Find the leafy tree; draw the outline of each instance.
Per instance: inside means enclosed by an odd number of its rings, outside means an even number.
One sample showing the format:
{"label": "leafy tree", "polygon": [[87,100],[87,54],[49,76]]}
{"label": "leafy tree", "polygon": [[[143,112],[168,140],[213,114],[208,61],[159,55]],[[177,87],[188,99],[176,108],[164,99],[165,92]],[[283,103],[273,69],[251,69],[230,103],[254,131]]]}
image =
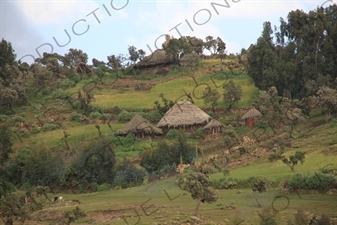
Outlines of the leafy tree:
{"label": "leafy tree", "polygon": [[35,98],[36,97],[38,93],[44,89],[52,89],[54,86],[55,78],[54,80],[53,72],[52,72],[45,67],[38,64],[34,64],[31,69],[32,70],[34,79],[33,82],[34,85],[37,89],[34,94]]}
{"label": "leafy tree", "polygon": [[137,63],[136,62],[143,59],[145,55],[146,54],[144,50],[141,49],[137,50],[137,48],[133,46],[129,46],[128,48],[129,56],[129,61],[130,59],[133,63]]}
{"label": "leafy tree", "polygon": [[84,148],[78,156],[76,160],[72,164],[72,168],[76,175],[77,182],[96,183],[100,184],[107,183],[112,183],[114,176],[113,171],[115,164],[115,155],[114,150],[109,140],[105,139],[101,139],[91,142],[90,144],[84,147]]}
{"label": "leafy tree", "polygon": [[230,81],[224,85],[224,95],[223,93],[225,103],[228,104],[227,110],[228,108],[228,110],[232,108],[232,106],[236,104],[241,99],[242,95],[242,90],[240,86],[235,84],[232,80],[228,80]]}
{"label": "leafy tree", "polygon": [[304,163],[305,159],[305,153],[300,151],[295,151],[297,152],[293,155],[290,155],[288,160],[286,157],[284,157],[282,158],[282,162],[290,167],[291,171],[294,172],[295,170],[294,171],[294,166],[298,164],[299,161],[302,165]]}
{"label": "leafy tree", "polygon": [[0,43],[0,79],[5,86],[7,86],[12,78],[12,74],[11,74],[7,72],[11,70],[10,68],[11,68],[17,64],[15,60],[16,56],[12,47],[11,43],[6,41],[7,40],[3,39],[2,40]]}
{"label": "leafy tree", "polygon": [[230,149],[232,147],[237,144],[239,144],[239,138],[237,134],[234,129],[230,126],[228,126],[224,128],[223,135],[223,140],[226,148]]}
{"label": "leafy tree", "polygon": [[337,113],[337,90],[325,86],[321,86],[323,87],[320,87],[316,94],[317,94],[317,97],[318,105],[322,107],[323,108],[323,112],[329,115],[332,114]]}
{"label": "leafy tree", "polygon": [[256,192],[262,193],[260,192],[265,192],[269,182],[268,181],[267,179],[259,176],[258,177],[254,177],[254,178],[251,182],[251,189],[252,189],[254,193],[254,197],[259,207],[261,207],[261,205],[258,200],[256,194]]}
{"label": "leafy tree", "polygon": [[172,165],[173,163],[177,165],[180,163],[180,156],[184,164],[188,164],[192,162],[192,161],[195,156],[195,148],[187,143],[187,137],[183,133],[179,132],[177,137],[171,145],[170,145],[165,142],[160,142],[155,150],[145,151],[142,154],[140,165],[145,168],[149,172],[159,172],[164,166],[168,165]]}
{"label": "leafy tree", "polygon": [[209,52],[210,50],[211,55],[223,54],[225,53],[226,45],[220,37],[219,37],[215,39],[214,38],[213,36],[207,36],[206,39],[204,46]]}
{"label": "leafy tree", "polygon": [[97,67],[101,65],[105,65],[105,62],[97,60],[96,58],[93,58],[92,61],[94,67]]}
{"label": "leafy tree", "polygon": [[70,68],[74,68],[80,63],[82,63],[87,64],[88,56],[88,55],[81,50],[79,49],[74,49],[70,48],[68,53],[65,54],[63,59],[65,67],[66,66],[70,66]]}
{"label": "leafy tree", "polygon": [[15,190],[14,189],[13,185],[9,182],[8,178],[9,174],[7,168],[5,168],[5,164],[9,161],[10,154],[13,152],[12,147],[11,136],[12,134],[8,125],[8,124],[4,123],[0,124],[0,206],[1,204],[1,197],[6,195],[11,192]]}
{"label": "leafy tree", "polygon": [[0,85],[0,104],[4,106],[7,106],[11,112],[14,112],[12,108],[12,107],[15,103],[19,101],[19,97],[17,92],[13,89],[9,87],[7,87]]}
{"label": "leafy tree", "polygon": [[215,113],[215,108],[218,104],[218,100],[221,96],[216,89],[211,89],[210,91],[208,87],[206,87],[203,93],[203,98],[205,106],[206,105],[210,105],[212,108],[213,113]]}
{"label": "leafy tree", "polygon": [[191,45],[193,49],[193,52],[197,53],[199,55],[203,54],[203,52],[205,44],[203,40],[194,36],[193,37],[189,36],[186,36],[186,37],[188,41]]}
{"label": "leafy tree", "polygon": [[195,216],[198,216],[199,209],[201,201],[203,204],[204,202],[211,203],[215,202],[219,199],[212,187],[212,183],[209,178],[204,174],[199,172],[197,173],[189,174],[183,177],[181,182],[179,184],[182,189],[191,193],[191,197],[195,200],[197,200],[197,205],[195,209]]}
{"label": "leafy tree", "polygon": [[162,46],[168,56],[172,58],[175,64],[178,64],[183,56],[187,54],[192,53],[193,49],[192,45],[191,45],[186,37],[180,37],[179,39],[173,38],[169,39],[168,42],[163,44]]}
{"label": "leafy tree", "polygon": [[20,203],[20,197],[16,194],[13,193],[5,196],[1,198],[0,211],[0,217],[4,224],[7,225],[13,225],[15,221],[19,221],[19,222],[23,223],[28,219],[31,212],[30,213],[29,207],[28,205],[24,205],[21,201]]}
{"label": "leafy tree", "polygon": [[159,96],[161,98],[164,105],[165,106],[161,106],[161,104],[157,101],[154,102],[155,106],[156,109],[164,115],[174,104],[175,103],[171,100],[168,100],[164,95],[162,92]]}

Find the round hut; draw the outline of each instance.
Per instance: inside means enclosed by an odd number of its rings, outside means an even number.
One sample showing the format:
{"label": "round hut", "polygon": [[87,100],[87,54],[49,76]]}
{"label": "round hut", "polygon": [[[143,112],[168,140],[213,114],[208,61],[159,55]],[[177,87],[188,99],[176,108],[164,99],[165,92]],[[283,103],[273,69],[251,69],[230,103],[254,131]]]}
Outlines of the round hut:
{"label": "round hut", "polygon": [[198,128],[203,126],[208,123],[211,118],[209,115],[199,108],[190,102],[186,100],[182,100],[184,101],[180,101],[170,108],[159,122],[158,121],[157,127],[169,129],[172,128],[177,128],[177,129],[181,128],[185,129],[186,128]]}
{"label": "round hut", "polygon": [[144,138],[142,137],[149,136],[162,135],[163,133],[161,129],[153,125],[147,120],[140,115],[135,115],[129,122],[125,124],[123,128],[119,130],[115,133],[115,136],[126,136],[129,132],[133,133],[136,137]]}
{"label": "round hut", "polygon": [[247,113],[242,116],[241,120],[245,122],[244,123],[248,126],[253,126],[257,120],[263,116],[260,111],[259,111],[254,107],[250,109]]}
{"label": "round hut", "polygon": [[145,57],[139,62],[135,65],[135,68],[142,69],[151,68],[159,66],[164,66],[169,65],[173,63],[173,58],[167,55],[166,54],[165,50],[160,49],[156,49],[151,55]]}
{"label": "round hut", "polygon": [[213,133],[211,134],[218,133],[222,133],[222,130],[224,126],[221,122],[217,121],[219,120],[212,119],[207,125],[202,128],[205,130],[207,130],[208,133]]}

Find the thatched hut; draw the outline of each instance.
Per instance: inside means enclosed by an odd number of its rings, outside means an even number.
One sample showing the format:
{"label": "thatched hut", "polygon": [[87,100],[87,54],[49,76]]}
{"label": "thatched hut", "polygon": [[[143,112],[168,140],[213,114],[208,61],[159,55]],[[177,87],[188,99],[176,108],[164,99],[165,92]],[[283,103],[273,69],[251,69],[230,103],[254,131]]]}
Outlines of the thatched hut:
{"label": "thatched hut", "polygon": [[157,127],[166,128],[168,129],[173,128],[195,128],[203,126],[208,123],[211,118],[211,117],[202,110],[190,102],[186,100],[182,101],[180,101],[170,108],[166,113],[162,119],[158,122]]}
{"label": "thatched hut", "polygon": [[139,115],[135,115],[129,122],[125,124],[123,128],[119,130],[115,133],[115,136],[125,136],[129,133],[131,132],[137,137],[143,137],[147,135],[153,136],[156,135],[162,135],[163,133],[161,129],[156,127],[150,123],[150,122],[141,116]]}
{"label": "thatched hut", "polygon": [[247,113],[242,116],[241,120],[244,121],[247,126],[253,126],[256,121],[263,116],[260,111],[259,111],[254,107],[250,109]]}
{"label": "thatched hut", "polygon": [[169,65],[174,63],[173,58],[167,55],[166,54],[165,50],[160,49],[156,49],[151,55],[145,57],[139,62],[135,65],[135,68],[141,69],[157,67],[158,66],[164,66]]}
{"label": "thatched hut", "polygon": [[218,120],[212,119],[207,125],[203,127],[203,129],[208,131],[208,133],[220,133],[222,132],[222,128],[225,126],[220,122]]}

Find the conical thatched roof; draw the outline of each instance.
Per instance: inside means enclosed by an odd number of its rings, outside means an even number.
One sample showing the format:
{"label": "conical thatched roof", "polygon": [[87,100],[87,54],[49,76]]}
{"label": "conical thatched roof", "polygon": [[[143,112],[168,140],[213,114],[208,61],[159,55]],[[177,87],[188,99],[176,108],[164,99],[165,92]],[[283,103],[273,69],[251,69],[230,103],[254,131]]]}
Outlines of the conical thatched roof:
{"label": "conical thatched roof", "polygon": [[212,119],[207,125],[202,128],[205,129],[209,129],[221,127],[224,127],[224,125],[220,122],[218,120]]}
{"label": "conical thatched roof", "polygon": [[254,107],[253,108],[249,110],[246,114],[243,115],[241,119],[243,120],[249,118],[253,118],[260,117],[264,116]]}
{"label": "conical thatched roof", "polygon": [[162,119],[158,122],[157,127],[175,127],[193,125],[201,125],[207,123],[210,119],[211,117],[199,108],[190,102],[188,101],[180,101],[170,108],[166,113]]}
{"label": "conical thatched roof", "polygon": [[135,134],[139,133],[148,134],[153,135],[151,134],[161,135],[163,134],[160,128],[158,128],[153,125],[147,120],[141,116],[139,115],[135,115],[129,122],[125,124],[123,128],[119,130],[114,134],[117,136],[122,135],[126,135],[131,132]]}
{"label": "conical thatched roof", "polygon": [[172,57],[167,56],[165,50],[160,49],[156,49],[151,55],[144,57],[141,61],[137,63],[135,67],[138,68],[152,67],[153,66],[165,65],[173,63],[173,61]]}

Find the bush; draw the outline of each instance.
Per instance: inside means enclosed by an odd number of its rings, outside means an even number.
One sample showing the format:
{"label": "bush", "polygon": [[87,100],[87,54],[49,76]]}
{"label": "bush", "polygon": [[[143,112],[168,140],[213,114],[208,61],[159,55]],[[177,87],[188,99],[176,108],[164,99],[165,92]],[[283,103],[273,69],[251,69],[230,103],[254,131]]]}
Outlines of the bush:
{"label": "bush", "polygon": [[206,137],[206,133],[205,130],[204,130],[200,128],[201,129],[199,129],[194,133],[193,138],[197,139],[198,140],[204,139]]}
{"label": "bush", "polygon": [[110,114],[104,113],[100,115],[102,116],[99,118],[105,122],[111,119],[112,117],[112,115]]}
{"label": "bush", "polygon": [[68,78],[72,81],[76,83],[75,84],[79,82],[81,80],[81,76],[79,74],[75,73],[71,74]]}
{"label": "bush", "polygon": [[331,184],[335,183],[334,180],[333,176],[326,175],[321,173],[316,173],[312,175],[307,177],[305,181],[306,187],[307,189],[312,190],[326,191],[327,190],[332,186]]}
{"label": "bush", "polygon": [[52,98],[55,99],[67,99],[68,95],[69,94],[60,89],[57,89],[51,93]]}
{"label": "bush", "polygon": [[177,137],[178,135],[178,130],[174,129],[171,129],[167,132],[166,137],[168,139],[173,139]]}
{"label": "bush", "polygon": [[119,122],[124,123],[129,122],[134,116],[138,114],[144,117],[145,119],[146,117],[146,113],[142,112],[128,112],[125,110],[123,110],[118,116],[118,120]]}
{"label": "bush", "polygon": [[163,115],[160,111],[156,110],[154,111],[153,111],[149,113],[146,115],[146,119],[147,119],[152,123],[153,123],[157,124],[161,119]]}
{"label": "bush", "polygon": [[141,159],[140,165],[144,167],[148,172],[157,172],[161,170],[165,165],[172,165],[174,162],[177,166],[180,162],[180,155],[182,156],[182,160],[184,164],[191,164],[193,159],[195,158],[195,148],[187,143],[187,138],[180,132],[177,139],[170,145],[165,142],[160,142],[155,150],[145,151],[141,154],[142,161]]}
{"label": "bush", "polygon": [[80,114],[76,112],[72,112],[71,115],[71,120],[74,121],[80,122],[81,114]]}
{"label": "bush", "polygon": [[33,127],[32,130],[32,134],[36,134],[40,132],[40,131],[37,127]]}
{"label": "bush", "polygon": [[270,162],[274,162],[280,160],[278,159],[282,159],[282,155],[277,153],[274,153],[270,154],[268,158]]}
{"label": "bush", "polygon": [[68,78],[60,80],[58,80],[57,85],[58,88],[64,89],[74,87],[76,83]]}
{"label": "bush", "polygon": [[92,112],[89,114],[89,118],[94,119],[100,119],[101,118],[101,114],[100,113],[96,111],[97,112]]}
{"label": "bush", "polygon": [[46,124],[42,127],[42,131],[45,132],[59,129],[61,126],[60,124]]}
{"label": "bush", "polygon": [[111,190],[111,186],[109,184],[105,183],[103,184],[98,186],[97,191],[98,192],[108,191]]}
{"label": "bush", "polygon": [[331,188],[335,188],[336,186],[336,181],[334,177],[330,175],[328,175],[321,173],[315,173],[315,174],[307,176],[302,176],[304,175],[298,174],[294,175],[290,180],[286,188],[287,188],[291,191],[295,191],[299,189],[325,191]]}
{"label": "bush", "polygon": [[235,179],[230,177],[231,178],[222,178],[218,180],[214,181],[214,187],[217,189],[232,189],[236,188],[236,187],[238,183]]}
{"label": "bush", "polygon": [[135,166],[129,163],[128,163],[119,168],[119,169],[116,173],[113,183],[114,183],[114,186],[120,186],[123,188],[127,188],[132,186],[136,186],[142,184],[147,178],[149,174],[147,172],[144,168],[138,168]]}

